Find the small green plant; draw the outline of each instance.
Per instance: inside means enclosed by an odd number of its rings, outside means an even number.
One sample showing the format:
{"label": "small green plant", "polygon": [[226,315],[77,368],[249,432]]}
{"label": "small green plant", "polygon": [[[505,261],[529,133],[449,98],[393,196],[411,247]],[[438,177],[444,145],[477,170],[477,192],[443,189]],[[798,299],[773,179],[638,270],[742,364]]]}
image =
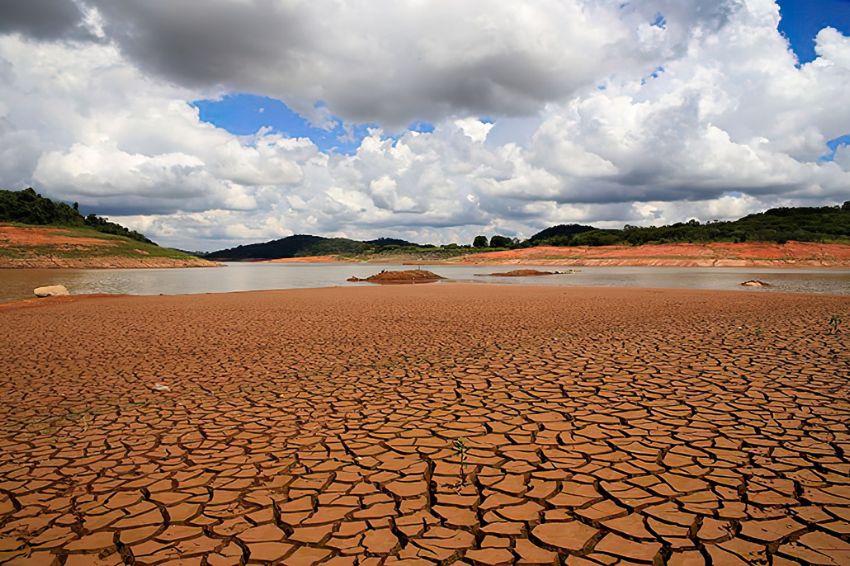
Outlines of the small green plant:
{"label": "small green plant", "polygon": [[841,332],[842,319],[838,314],[833,314],[830,319],[828,323],[829,329],[829,334],[837,334]]}
{"label": "small green plant", "polygon": [[465,439],[461,437],[454,440],[453,446],[455,451],[460,457],[460,472],[461,478],[460,485],[465,485],[466,477],[465,468],[467,449]]}
{"label": "small green plant", "polygon": [[761,327],[756,327],[753,332],[753,334],[757,337],[755,338],[761,339],[763,336],[763,331]]}

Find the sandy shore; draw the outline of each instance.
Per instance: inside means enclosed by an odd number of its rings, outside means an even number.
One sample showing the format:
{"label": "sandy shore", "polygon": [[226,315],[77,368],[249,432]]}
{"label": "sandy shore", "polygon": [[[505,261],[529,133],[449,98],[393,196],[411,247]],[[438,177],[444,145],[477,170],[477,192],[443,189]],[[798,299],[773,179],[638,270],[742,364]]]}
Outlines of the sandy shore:
{"label": "sandy shore", "polygon": [[651,244],[639,246],[560,247],[542,246],[530,248],[466,255],[450,261],[463,264],[542,265],[574,266],[724,267],[800,268],[811,267],[850,268],[850,245],[845,244],[797,242],[792,241],[782,244],[761,242],[747,243],[725,243],[721,242],[701,244],[682,243],[676,244]]}
{"label": "sandy shore", "polygon": [[220,267],[224,264],[209,261],[202,258],[177,259],[169,258],[131,258],[110,256],[100,257],[66,258],[47,256],[42,256],[37,258],[13,259],[6,259],[0,260],[0,269],[151,269]]}
{"label": "sandy shore", "polygon": [[0,312],[0,563],[59,564],[203,564],[276,563],[287,564],[707,564],[850,564],[850,356],[845,335],[828,334],[828,320],[837,313],[850,325],[850,297],[632,289],[590,289],[446,284],[434,285],[51,301]]}
{"label": "sandy shore", "polygon": [[[690,267],[753,268],[850,268],[850,244],[796,242],[792,241],[784,244],[760,242],[747,243],[663,244],[650,244],[638,246],[584,246],[564,247],[542,246],[510,250],[466,254],[448,259],[423,258],[407,254],[378,254],[359,261],[363,262],[412,265],[488,265],[606,267]],[[324,255],[270,261],[274,263],[309,263],[352,262],[351,258]]]}

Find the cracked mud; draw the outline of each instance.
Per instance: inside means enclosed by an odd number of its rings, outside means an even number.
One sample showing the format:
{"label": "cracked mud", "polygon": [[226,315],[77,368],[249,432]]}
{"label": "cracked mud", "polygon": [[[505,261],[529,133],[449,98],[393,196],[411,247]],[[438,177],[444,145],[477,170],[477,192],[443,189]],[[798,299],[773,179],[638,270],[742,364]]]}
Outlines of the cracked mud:
{"label": "cracked mud", "polygon": [[830,332],[827,322],[834,313],[850,320],[850,298],[748,293],[440,285],[160,297],[93,299],[0,310],[0,562],[14,564],[455,564],[850,564],[850,361],[845,334]]}

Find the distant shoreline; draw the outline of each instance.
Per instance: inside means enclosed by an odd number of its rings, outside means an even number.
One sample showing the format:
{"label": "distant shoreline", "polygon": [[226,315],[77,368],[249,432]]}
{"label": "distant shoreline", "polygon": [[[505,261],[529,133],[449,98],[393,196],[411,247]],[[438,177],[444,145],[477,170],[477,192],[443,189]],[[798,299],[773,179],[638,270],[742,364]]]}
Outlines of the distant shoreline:
{"label": "distant shoreline", "polygon": [[362,257],[332,255],[310,256],[254,261],[258,263],[294,264],[325,263],[365,263],[415,265],[550,266],[585,267],[686,267],[749,268],[814,268],[833,269],[850,268],[850,244],[788,242],[784,244],[766,243],[649,244],[640,246],[557,247],[547,246],[468,254],[448,259],[434,259],[409,255],[378,254]]}

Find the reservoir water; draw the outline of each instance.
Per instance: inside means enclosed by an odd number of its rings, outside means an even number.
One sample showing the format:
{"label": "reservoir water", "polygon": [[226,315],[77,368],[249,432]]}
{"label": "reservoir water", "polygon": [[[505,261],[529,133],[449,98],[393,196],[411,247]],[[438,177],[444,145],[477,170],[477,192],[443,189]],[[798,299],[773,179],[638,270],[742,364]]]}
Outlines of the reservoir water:
{"label": "reservoir water", "polygon": [[[35,287],[57,284],[65,285],[72,294],[105,293],[141,295],[214,293],[238,291],[364,285],[360,283],[346,283],[349,276],[366,277],[382,270],[412,269],[412,266],[367,264],[277,264],[229,263],[220,268],[162,269],[0,269],[0,301],[30,298]],[[751,279],[759,279],[770,283],[772,287],[754,290],[758,292],[789,292],[850,294],[850,270],[820,269],[695,268],[631,267],[580,267],[575,273],[545,277],[506,278],[480,276],[488,273],[509,271],[530,266],[478,266],[426,265],[421,268],[430,270],[452,281],[499,284],[530,284],[539,285],[709,289],[722,290],[753,290],[742,288],[739,283]],[[564,268],[550,266],[539,268],[546,270],[568,270]]]}

